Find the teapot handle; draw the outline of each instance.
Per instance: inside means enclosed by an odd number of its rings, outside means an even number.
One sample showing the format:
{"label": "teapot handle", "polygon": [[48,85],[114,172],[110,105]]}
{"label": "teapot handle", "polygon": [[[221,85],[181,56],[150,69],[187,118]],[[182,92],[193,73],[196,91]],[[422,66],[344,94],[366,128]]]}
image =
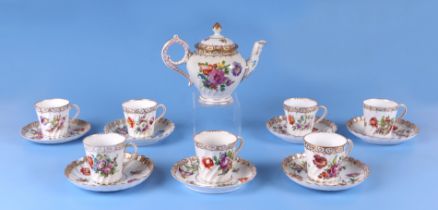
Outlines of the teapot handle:
{"label": "teapot handle", "polygon": [[[179,68],[177,66],[181,64],[187,62],[188,59],[190,54],[189,47],[189,45],[184,41],[177,36],[179,35],[174,35],[173,38],[166,42],[163,47],[161,53],[162,58],[165,65],[183,76],[189,81],[189,87],[192,83],[189,76],[189,75]],[[174,45],[172,44],[178,44],[182,46],[184,50],[184,56],[178,61],[173,61],[167,53],[170,46]]]}

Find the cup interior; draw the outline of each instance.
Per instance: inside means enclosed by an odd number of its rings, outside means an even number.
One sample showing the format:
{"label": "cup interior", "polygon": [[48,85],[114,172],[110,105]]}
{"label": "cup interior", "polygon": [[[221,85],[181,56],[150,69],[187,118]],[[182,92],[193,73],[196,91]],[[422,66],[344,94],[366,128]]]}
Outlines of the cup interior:
{"label": "cup interior", "polygon": [[315,100],[307,98],[289,98],[284,101],[284,105],[292,107],[312,107],[317,106],[317,102]]}
{"label": "cup interior", "polygon": [[194,139],[196,142],[208,145],[216,146],[227,145],[234,143],[237,141],[237,137],[234,135],[226,131],[204,131],[195,135]]}
{"label": "cup interior", "polygon": [[45,108],[62,107],[69,104],[69,101],[65,99],[56,98],[54,99],[47,99],[40,101],[35,104],[36,107]]}
{"label": "cup interior", "polygon": [[385,99],[368,99],[363,102],[366,105],[376,107],[397,107],[398,105],[397,103],[391,100]]}
{"label": "cup interior", "polygon": [[123,103],[122,106],[127,108],[136,109],[150,108],[156,106],[157,104],[158,103],[152,100],[146,99],[136,99],[134,100],[130,100]]}
{"label": "cup interior", "polygon": [[124,142],[125,141],[125,137],[121,135],[113,133],[108,133],[110,134],[94,134],[87,137],[83,140],[83,143],[88,146],[97,147],[99,147],[114,146]]}
{"label": "cup interior", "polygon": [[311,144],[316,146],[329,147],[336,147],[345,145],[347,143],[347,139],[343,136],[339,134],[333,133],[313,133],[306,135],[304,138],[305,141]]}

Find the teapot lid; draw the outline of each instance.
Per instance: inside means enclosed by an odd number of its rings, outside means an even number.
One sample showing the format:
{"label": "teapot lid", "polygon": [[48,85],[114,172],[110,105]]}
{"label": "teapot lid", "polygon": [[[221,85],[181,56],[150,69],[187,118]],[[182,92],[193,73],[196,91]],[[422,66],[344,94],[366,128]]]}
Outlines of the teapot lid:
{"label": "teapot lid", "polygon": [[195,45],[196,49],[195,53],[201,55],[214,56],[218,55],[222,56],[233,55],[237,53],[237,51],[238,45],[236,44],[231,40],[227,38],[220,34],[221,30],[221,26],[218,22],[213,25],[213,30],[214,34],[208,37]]}

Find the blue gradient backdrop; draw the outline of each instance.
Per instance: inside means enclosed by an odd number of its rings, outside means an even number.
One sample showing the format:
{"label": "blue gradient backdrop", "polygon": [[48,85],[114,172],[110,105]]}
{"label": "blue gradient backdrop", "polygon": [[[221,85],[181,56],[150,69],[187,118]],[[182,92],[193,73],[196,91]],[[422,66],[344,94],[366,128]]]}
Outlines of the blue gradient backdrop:
{"label": "blue gradient backdrop", "polygon": [[[80,0],[73,1],[43,0],[0,0],[0,197],[2,209],[158,209],[415,209],[437,209],[436,195],[438,170],[436,162],[438,158],[437,123],[438,109],[437,80],[438,58],[437,0],[349,0],[243,1],[108,1]],[[222,23],[223,33],[239,44],[239,51],[247,58],[254,41],[265,38],[268,42],[262,53],[260,63],[253,75],[238,88],[242,110],[243,135],[248,141],[240,156],[251,161],[257,166],[258,174],[255,180],[237,192],[220,195],[205,195],[190,191],[173,179],[169,172],[171,166],[180,159],[193,154],[191,109],[193,96],[184,79],[165,67],[159,54],[163,44],[175,33],[192,45],[211,34],[211,25],[217,21]],[[79,189],[68,182],[62,174],[67,163],[83,155],[81,140],[61,145],[39,145],[25,141],[18,135],[22,126],[36,119],[32,106],[35,101],[52,97],[64,97],[82,106],[81,118],[92,122],[92,133],[102,132],[106,122],[122,117],[121,102],[127,99],[143,97],[155,99],[169,106],[167,117],[177,123],[175,133],[161,144],[141,148],[140,152],[149,156],[155,161],[156,170],[144,184],[126,191],[114,193],[93,193]],[[356,145],[351,155],[369,164],[372,174],[366,182],[356,188],[344,192],[330,193],[319,192],[300,187],[289,180],[281,171],[280,162],[284,157],[303,150],[301,145],[288,144],[273,136],[265,129],[265,121],[275,115],[282,114],[282,99],[295,96],[312,97],[329,107],[329,118],[337,123],[340,133],[352,138]],[[421,134],[410,142],[396,146],[379,146],[366,144],[349,134],[344,125],[349,118],[361,114],[361,101],[370,97],[387,97],[407,104],[410,109],[406,117],[420,126]],[[171,53],[177,57],[183,53],[176,47]]]}

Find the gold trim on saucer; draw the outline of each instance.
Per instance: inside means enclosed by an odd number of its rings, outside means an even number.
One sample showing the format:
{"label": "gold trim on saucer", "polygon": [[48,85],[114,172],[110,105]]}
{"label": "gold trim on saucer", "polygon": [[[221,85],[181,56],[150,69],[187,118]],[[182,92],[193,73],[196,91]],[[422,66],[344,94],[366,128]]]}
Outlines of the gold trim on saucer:
{"label": "gold trim on saucer", "polygon": [[[121,180],[111,184],[97,184],[93,182],[87,180],[81,179],[76,180],[71,177],[71,175],[76,167],[83,165],[86,160],[86,157],[83,157],[78,160],[72,162],[65,168],[64,173],[65,177],[70,181],[76,183],[77,185],[81,185],[94,187],[111,186],[117,186],[122,185],[129,184],[129,179],[126,183]],[[144,175],[140,177],[136,177],[137,180],[144,179],[142,178],[147,178],[152,172],[154,170],[154,166],[153,161],[149,158],[143,155],[134,155],[129,153],[125,153],[125,161],[128,160],[135,160],[139,162],[147,168],[148,172],[144,173]]]}
{"label": "gold trim on saucer", "polygon": [[[356,180],[354,184],[342,182],[336,183],[329,183],[317,181],[309,180],[307,176],[305,182],[310,185],[314,185],[322,187],[339,187],[353,185],[353,186],[360,183],[364,181],[368,178],[370,174],[370,170],[368,166],[364,163],[351,157],[345,157],[343,161],[349,162],[359,168],[363,172],[363,176],[360,176],[360,179]],[[304,182],[303,177],[295,173],[289,172],[291,166],[293,163],[293,167],[297,167],[301,170],[307,171],[307,166],[305,163],[304,165],[296,164],[296,160],[305,160],[305,153],[298,153],[287,157],[283,160],[281,164],[283,171],[287,176],[295,181]]]}

